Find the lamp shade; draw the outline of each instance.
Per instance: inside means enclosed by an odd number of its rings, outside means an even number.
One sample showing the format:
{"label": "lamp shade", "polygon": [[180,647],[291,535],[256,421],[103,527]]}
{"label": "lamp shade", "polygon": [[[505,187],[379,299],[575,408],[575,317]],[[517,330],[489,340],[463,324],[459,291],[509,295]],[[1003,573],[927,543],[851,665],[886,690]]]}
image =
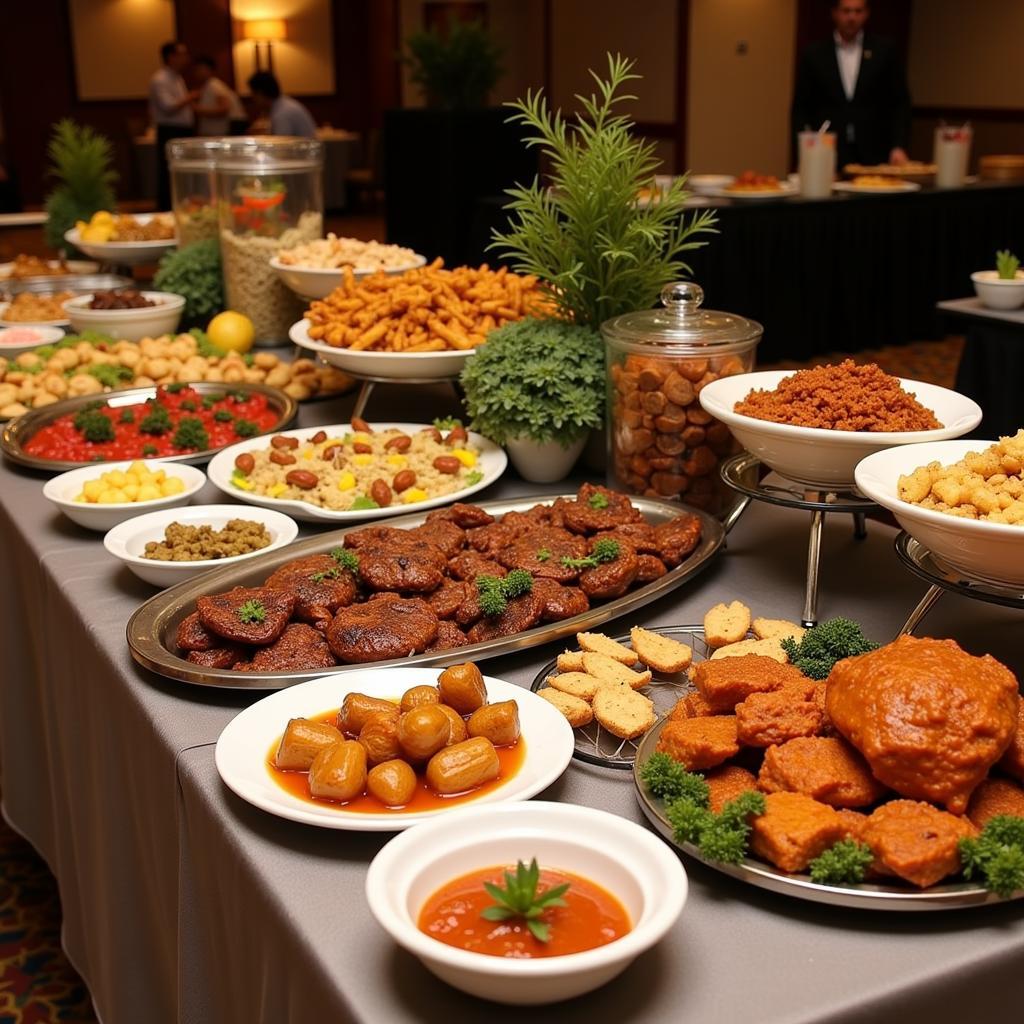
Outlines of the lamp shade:
{"label": "lamp shade", "polygon": [[268,41],[279,41],[287,38],[287,27],[285,19],[261,19],[257,20],[247,20],[242,23],[243,38],[247,40]]}

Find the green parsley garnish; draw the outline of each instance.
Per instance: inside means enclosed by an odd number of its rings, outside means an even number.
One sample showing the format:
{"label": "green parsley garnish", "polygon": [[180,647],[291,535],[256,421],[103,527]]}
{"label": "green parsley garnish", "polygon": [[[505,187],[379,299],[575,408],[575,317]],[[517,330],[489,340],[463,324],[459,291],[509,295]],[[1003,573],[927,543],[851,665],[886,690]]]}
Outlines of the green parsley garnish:
{"label": "green parsley garnish", "polygon": [[266,610],[263,604],[257,600],[251,599],[242,603],[238,610],[238,617],[242,623],[262,623],[266,617]]}
{"label": "green parsley garnish", "polygon": [[190,399],[186,399],[180,403],[179,408],[184,411],[193,412],[197,410],[196,402]]}
{"label": "green parsley garnish", "polygon": [[809,871],[812,881],[819,884],[838,886],[856,885],[863,881],[867,869],[873,861],[873,854],[868,846],[847,838],[837,843],[809,862]]}
{"label": "green parsley garnish", "polygon": [[616,540],[605,537],[597,540],[594,545],[591,554],[584,558],[577,559],[566,556],[561,559],[561,564],[566,567],[580,569],[594,568],[603,563],[611,561],[619,557],[620,547]]}
{"label": "green parsley garnish", "polygon": [[187,385],[185,382],[176,382],[166,385],[165,388],[166,392],[170,394],[176,394],[182,391]]}
{"label": "green parsley garnish", "polygon": [[234,418],[231,412],[226,409],[219,409],[212,415],[216,422],[229,422]]}
{"label": "green parsley garnish", "polygon": [[545,562],[549,560],[551,556],[551,552],[549,548],[543,547],[536,552],[536,559],[540,562]]}
{"label": "green parsley garnish", "polygon": [[96,379],[105,387],[115,388],[119,384],[133,379],[133,371],[127,367],[111,364],[94,364],[85,368],[85,372]]}
{"label": "green parsley garnish", "polygon": [[143,456],[149,456],[156,455],[158,451],[157,447],[151,444],[147,444],[142,447],[141,452]]}
{"label": "green parsley garnish", "polygon": [[96,409],[90,412],[77,414],[74,421],[74,425],[82,434],[85,440],[94,443],[103,443],[115,440],[115,432],[113,424],[109,417]]}
{"label": "green parsley garnish", "polygon": [[843,618],[833,618],[808,629],[798,643],[793,637],[784,637],[781,642],[783,649],[788,655],[792,664],[810,678],[820,680],[826,679],[837,662],[847,657],[871,651],[878,647],[877,643],[866,638],[859,624],[851,620]]}
{"label": "green parsley garnish", "polygon": [[514,569],[503,578],[486,575],[478,575],[474,581],[477,588],[479,606],[485,617],[492,618],[500,615],[507,609],[507,601],[531,592],[533,585],[533,577],[524,569]]}
{"label": "green parsley garnish", "polygon": [[330,555],[337,562],[339,566],[347,570],[354,575],[357,575],[359,570],[359,560],[357,555],[352,551],[339,546],[331,550]]}
{"label": "green parsley garnish", "polygon": [[465,482],[467,486],[472,486],[478,483],[483,479],[484,475],[480,470],[473,470],[467,474],[465,478]]}
{"label": "green parsley garnish", "polygon": [[185,417],[180,420],[172,439],[172,445],[177,448],[184,449],[194,449],[198,451],[206,450],[210,446],[209,436],[202,421],[196,417]]}
{"label": "green parsley garnish", "polygon": [[234,424],[234,431],[237,436],[242,437],[246,437],[255,436],[259,431],[259,427],[255,422],[245,419],[237,419]]}
{"label": "green parsley garnish", "polygon": [[102,401],[90,401],[81,408],[75,415],[73,421],[73,425],[76,430],[82,430],[89,417],[98,410],[106,408],[106,402]]}
{"label": "green parsley garnish", "polygon": [[379,504],[370,497],[363,495],[357,495],[354,499],[350,508],[353,510],[366,510],[380,508]]}
{"label": "green parsley garnish", "polygon": [[309,578],[314,582],[318,583],[328,579],[337,579],[341,574],[341,569],[338,565],[329,569],[312,573]]}
{"label": "green parsley garnish", "polygon": [[514,875],[506,869],[504,873],[505,888],[485,881],[484,887],[490,896],[496,901],[495,905],[485,908],[481,914],[484,919],[497,922],[517,918],[523,919],[532,935],[540,942],[547,942],[550,938],[550,925],[540,919],[547,908],[567,906],[563,897],[571,883],[564,883],[537,893],[540,871],[536,858],[533,858],[528,868],[520,859]]}
{"label": "green parsley garnish", "polygon": [[139,424],[139,432],[155,435],[160,435],[170,431],[173,425],[166,407],[154,401],[150,404],[149,411]]}
{"label": "green parsley garnish", "polygon": [[437,418],[433,420],[433,426],[439,430],[447,431],[462,426],[462,421],[456,417],[448,416],[450,417]]}
{"label": "green parsley garnish", "polygon": [[965,878],[970,879],[979,874],[985,887],[1003,898],[1008,898],[1016,892],[1024,889],[1024,817],[997,815],[989,820],[978,837],[960,839],[959,846]]}
{"label": "green parsley garnish", "polygon": [[122,423],[134,423],[134,413],[131,407],[128,407],[123,410],[118,420]]}
{"label": "green parsley garnish", "polygon": [[609,504],[607,496],[600,492],[595,492],[588,500],[588,505],[595,510],[601,510],[607,508]]}
{"label": "green parsley garnish", "polygon": [[649,757],[640,770],[641,779],[653,795],[669,802],[684,796],[701,808],[707,808],[709,800],[709,789],[703,777],[699,774],[690,772],[680,763],[664,752],[656,752]]}
{"label": "green parsley garnish", "polygon": [[202,399],[202,404],[205,409],[209,410],[220,401],[224,400],[225,394],[221,393],[219,394],[207,394]]}
{"label": "green parsley garnish", "polygon": [[246,392],[237,390],[229,393],[230,398],[237,403],[241,403],[247,401],[250,396]]}

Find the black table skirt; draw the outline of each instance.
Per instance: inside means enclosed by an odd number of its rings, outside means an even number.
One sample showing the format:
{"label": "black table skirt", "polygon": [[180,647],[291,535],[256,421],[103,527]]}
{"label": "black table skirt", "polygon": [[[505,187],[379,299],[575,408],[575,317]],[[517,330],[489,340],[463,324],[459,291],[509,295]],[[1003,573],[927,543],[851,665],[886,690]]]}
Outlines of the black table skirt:
{"label": "black table skirt", "polygon": [[982,422],[969,436],[988,439],[1016,434],[1024,425],[1024,325],[952,314],[948,322],[952,330],[965,330],[965,344],[956,380],[956,390],[976,401],[983,410]]}
{"label": "black table skirt", "polygon": [[[1019,249],[1024,232],[1024,185],[983,184],[952,190],[934,190],[878,196],[842,194],[818,201],[795,199],[765,202],[728,202],[718,208],[719,232],[706,247],[688,254],[694,278],[705,290],[705,306],[748,316],[764,325],[765,333],[758,355],[759,362],[809,358],[823,352],[851,351],[942,336],[942,324],[934,306],[939,300],[970,291],[970,272],[994,265],[994,252],[1001,248]],[[493,228],[504,224],[503,199],[494,196],[479,203],[474,231],[477,259],[495,263],[495,254],[485,250]]]}

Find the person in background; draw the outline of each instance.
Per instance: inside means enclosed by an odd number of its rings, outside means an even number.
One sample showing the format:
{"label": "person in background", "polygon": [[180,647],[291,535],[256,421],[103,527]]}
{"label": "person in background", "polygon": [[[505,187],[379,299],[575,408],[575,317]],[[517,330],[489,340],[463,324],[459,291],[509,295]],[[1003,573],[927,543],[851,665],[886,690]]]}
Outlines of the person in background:
{"label": "person in background", "polygon": [[198,56],[194,62],[194,72],[198,87],[199,96],[194,109],[197,120],[197,134],[201,136],[220,136],[245,134],[248,123],[246,112],[237,94],[224,82],[216,76],[215,62],[208,56]]}
{"label": "person in background", "polygon": [[817,41],[806,47],[800,57],[791,112],[793,137],[804,129],[818,130],[825,120],[831,121],[830,130],[837,135],[837,169],[849,163],[875,164],[888,162],[899,165],[908,161],[906,150],[910,125],[910,97],[904,69],[892,41],[865,32],[864,28],[870,13],[868,0],[831,0],[831,13],[834,30],[831,37]]}
{"label": "person in background", "polygon": [[292,97],[282,94],[279,83],[273,73],[266,71],[258,71],[249,78],[248,84],[252,97],[258,115],[269,116],[270,124],[270,134],[313,138],[316,134],[316,125],[309,111],[300,103]]}
{"label": "person in background", "polygon": [[158,210],[164,211],[170,209],[171,202],[169,173],[165,143],[173,139],[193,135],[195,120],[193,105],[198,97],[198,91],[189,91],[181,74],[190,62],[188,48],[182,42],[170,41],[161,46],[162,67],[151,76],[149,87],[149,99],[150,117],[156,129],[157,198]]}

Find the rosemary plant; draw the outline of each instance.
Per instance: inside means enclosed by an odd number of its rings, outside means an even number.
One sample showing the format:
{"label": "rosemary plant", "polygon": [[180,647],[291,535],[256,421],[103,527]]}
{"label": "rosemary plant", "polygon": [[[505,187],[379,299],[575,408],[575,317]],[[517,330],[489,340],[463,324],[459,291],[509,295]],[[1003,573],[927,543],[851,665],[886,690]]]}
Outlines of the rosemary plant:
{"label": "rosemary plant", "polygon": [[[658,164],[654,145],[632,135],[633,121],[617,111],[619,104],[637,97],[623,93],[628,82],[642,77],[632,72],[635,62],[609,54],[607,80],[590,70],[598,89],[589,97],[577,96],[583,109],[569,121],[560,111],[551,110],[541,91],[528,91],[525,98],[509,104],[516,112],[508,119],[530,129],[526,144],[539,147],[550,167],[550,188],[536,178],[531,186],[508,189],[511,224],[507,232],[495,232],[491,247],[513,260],[515,270],[538,275],[561,315],[578,325],[596,327],[609,317],[654,305],[662,286],[691,272],[680,255],[707,243],[696,236],[714,231],[715,214],[702,210],[687,221],[683,214],[685,179],[677,179],[659,196],[654,177]],[[649,189],[651,200],[646,206],[637,201],[643,189]]]}

